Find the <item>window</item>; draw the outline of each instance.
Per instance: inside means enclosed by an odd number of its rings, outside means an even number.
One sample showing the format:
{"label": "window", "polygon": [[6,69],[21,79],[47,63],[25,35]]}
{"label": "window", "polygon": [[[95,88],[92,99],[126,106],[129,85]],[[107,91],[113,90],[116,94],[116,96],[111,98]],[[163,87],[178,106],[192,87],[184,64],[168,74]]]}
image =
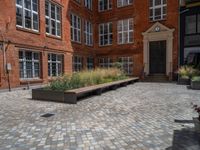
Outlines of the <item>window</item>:
{"label": "window", "polygon": [[81,43],[81,21],[80,17],[77,16],[73,14],[70,15],[71,23],[71,40],[75,42]]}
{"label": "window", "polygon": [[125,19],[127,20],[122,20],[118,21],[118,44],[122,44],[131,43],[133,42],[133,19]]}
{"label": "window", "polygon": [[99,11],[104,11],[112,9],[112,0],[99,0],[99,5],[98,3],[99,7]]}
{"label": "window", "polygon": [[92,0],[84,0],[84,3],[85,7],[91,10],[92,10]]}
{"label": "window", "polygon": [[93,70],[94,68],[94,58],[92,57],[88,57],[87,60],[87,69],[89,70]]}
{"label": "window", "polygon": [[195,15],[186,16],[185,21],[185,34],[195,34],[200,33],[200,14],[193,14]]}
{"label": "window", "polygon": [[105,24],[100,24],[99,27],[99,42],[100,46],[111,45],[112,43],[113,38],[112,29],[112,23],[103,23]]}
{"label": "window", "polygon": [[119,7],[128,6],[126,5],[131,5],[133,2],[133,0],[117,0],[117,6]]}
{"label": "window", "polygon": [[120,56],[119,61],[121,64],[122,69],[124,72],[125,73],[128,75],[132,75],[133,73],[133,61],[132,57],[121,57]]}
{"label": "window", "polygon": [[103,57],[105,58],[99,58],[99,67],[102,68],[111,68],[112,66],[112,60],[109,58],[107,57]]}
{"label": "window", "polygon": [[40,74],[40,60],[39,62],[40,57],[39,56],[39,52],[34,52],[30,51],[20,50],[19,53],[19,58],[20,74],[20,78],[24,79],[39,78]]}
{"label": "window", "polygon": [[166,18],[167,8],[167,0],[149,0],[150,2],[150,9],[149,7],[150,11],[150,20],[152,21],[161,20]]}
{"label": "window", "polygon": [[93,30],[92,23],[88,21],[85,21],[84,28],[85,42],[86,45],[92,46],[93,44]]}
{"label": "window", "polygon": [[83,57],[79,56],[74,56],[73,59],[73,71],[75,72],[79,72],[83,70]]}
{"label": "window", "polygon": [[198,14],[198,23],[197,21],[198,27],[198,33],[200,33],[200,14]]}
{"label": "window", "polygon": [[45,13],[46,17],[45,15],[46,27],[46,33],[50,35],[53,35],[59,37],[61,36],[61,8],[53,3],[49,2],[50,1],[45,1]]}
{"label": "window", "polygon": [[19,28],[20,27],[36,31],[40,30],[39,29],[39,25],[38,4],[38,0],[16,0],[16,24]]}
{"label": "window", "polygon": [[53,76],[58,76],[62,74],[64,72],[62,71],[63,65],[63,60],[62,56],[63,57],[62,55],[54,54],[50,53],[49,55],[48,53],[48,76],[52,77]]}

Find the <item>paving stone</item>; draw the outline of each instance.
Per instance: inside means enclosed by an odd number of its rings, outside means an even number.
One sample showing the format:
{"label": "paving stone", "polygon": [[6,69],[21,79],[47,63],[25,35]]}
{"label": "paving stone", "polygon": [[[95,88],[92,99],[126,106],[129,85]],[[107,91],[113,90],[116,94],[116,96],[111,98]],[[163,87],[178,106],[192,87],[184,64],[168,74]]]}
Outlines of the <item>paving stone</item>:
{"label": "paving stone", "polygon": [[[200,135],[194,131],[194,124],[186,122],[198,115],[191,109],[190,102],[200,104],[200,91],[189,90],[184,86],[178,85],[171,83],[137,83],[116,90],[105,93],[100,96],[96,96],[79,101],[77,105],[71,105],[60,103],[37,101],[31,100],[31,91],[17,91],[0,93],[0,150],[60,150],[112,150],[110,149],[119,150],[181,150],[185,149],[200,150],[199,140],[200,142]],[[55,115],[49,118],[45,118],[39,117],[46,113],[54,113]],[[182,122],[175,122],[175,120],[181,120]]]}

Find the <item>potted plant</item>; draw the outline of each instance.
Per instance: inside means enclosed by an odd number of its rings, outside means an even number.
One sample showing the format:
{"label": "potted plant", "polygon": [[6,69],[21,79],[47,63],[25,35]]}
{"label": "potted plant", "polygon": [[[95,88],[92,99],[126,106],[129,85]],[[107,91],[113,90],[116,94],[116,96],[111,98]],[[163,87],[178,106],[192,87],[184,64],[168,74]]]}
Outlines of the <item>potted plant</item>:
{"label": "potted plant", "polygon": [[196,75],[197,75],[198,71],[191,66],[183,66],[179,68],[178,73],[178,84],[185,85],[190,85],[191,78]]}
{"label": "potted plant", "polygon": [[193,78],[192,76],[191,83],[191,88],[196,90],[200,90],[200,76],[194,76]]}
{"label": "potted plant", "polygon": [[200,106],[192,104],[194,106],[192,106],[195,112],[196,111],[198,113],[198,117],[194,117],[193,119],[195,127],[195,130],[199,132],[200,132]]}

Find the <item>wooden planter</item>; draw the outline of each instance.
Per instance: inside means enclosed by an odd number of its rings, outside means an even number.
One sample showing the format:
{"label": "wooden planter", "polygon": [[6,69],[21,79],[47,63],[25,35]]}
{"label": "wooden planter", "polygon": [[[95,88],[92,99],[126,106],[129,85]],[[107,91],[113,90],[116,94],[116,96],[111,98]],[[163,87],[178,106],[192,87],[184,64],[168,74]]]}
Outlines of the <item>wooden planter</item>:
{"label": "wooden planter", "polygon": [[195,129],[197,132],[200,132],[200,122],[198,118],[193,118]]}
{"label": "wooden planter", "polygon": [[122,87],[135,82],[139,80],[139,78],[130,78],[124,80],[112,82],[110,83],[101,84],[87,87],[65,91],[66,92],[58,91],[48,90],[43,88],[35,89],[32,90],[32,99],[37,100],[51,101],[60,102],[71,104],[76,104],[78,99],[93,95],[100,95],[102,92],[110,90],[114,90],[120,87]]}
{"label": "wooden planter", "polygon": [[191,88],[196,90],[200,90],[200,81],[191,81]]}

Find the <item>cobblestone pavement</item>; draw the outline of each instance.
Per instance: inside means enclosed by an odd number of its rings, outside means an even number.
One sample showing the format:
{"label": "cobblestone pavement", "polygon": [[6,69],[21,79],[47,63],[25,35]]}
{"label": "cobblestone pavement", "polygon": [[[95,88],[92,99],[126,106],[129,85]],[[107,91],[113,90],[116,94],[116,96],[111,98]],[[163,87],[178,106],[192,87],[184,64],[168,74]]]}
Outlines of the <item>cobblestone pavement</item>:
{"label": "cobblestone pavement", "polygon": [[[200,91],[189,90],[184,86],[177,85],[172,83],[161,84],[157,83],[138,83],[105,93],[100,96],[95,96],[81,101],[76,105],[72,105],[50,102],[44,102],[31,100],[31,91],[16,91],[8,93],[0,93],[0,150],[70,150],[158,150],[200,150],[200,137],[198,133],[194,132],[194,125],[191,121],[196,115],[191,108],[191,101],[200,104]],[[40,116],[46,113],[54,113],[55,115],[49,118],[44,118]]]}

